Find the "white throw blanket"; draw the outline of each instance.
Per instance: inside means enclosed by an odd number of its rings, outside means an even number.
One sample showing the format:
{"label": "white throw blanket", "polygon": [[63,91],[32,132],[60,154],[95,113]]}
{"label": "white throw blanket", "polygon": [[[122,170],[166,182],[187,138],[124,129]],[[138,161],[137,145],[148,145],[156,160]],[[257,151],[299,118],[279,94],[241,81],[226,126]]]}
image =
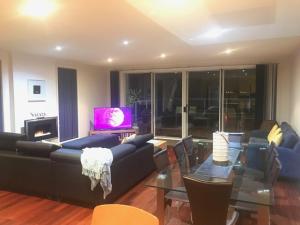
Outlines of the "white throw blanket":
{"label": "white throw blanket", "polygon": [[81,156],[82,172],[82,174],[89,177],[91,181],[91,190],[95,190],[94,189],[99,182],[103,190],[103,198],[105,199],[107,196],[112,190],[111,178],[111,174],[110,167],[113,161],[113,155],[110,149],[97,147],[98,148],[87,148],[83,149],[83,152]]}

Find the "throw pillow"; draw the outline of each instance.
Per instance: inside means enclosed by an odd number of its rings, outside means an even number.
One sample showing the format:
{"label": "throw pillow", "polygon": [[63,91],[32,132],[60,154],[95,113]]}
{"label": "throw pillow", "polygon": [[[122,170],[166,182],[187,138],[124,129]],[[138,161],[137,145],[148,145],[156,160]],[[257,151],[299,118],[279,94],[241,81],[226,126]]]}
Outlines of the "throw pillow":
{"label": "throw pillow", "polygon": [[25,155],[43,157],[49,157],[50,153],[60,148],[61,147],[59,147],[55,145],[39,142],[25,141],[17,141],[16,146],[18,153],[21,153]]}
{"label": "throw pillow", "polygon": [[268,140],[269,142],[270,145],[273,140],[274,140],[275,136],[276,136],[280,133],[282,133],[282,131],[280,127],[274,131],[272,135],[271,133],[270,140]]}
{"label": "throw pillow", "polygon": [[272,141],[275,145],[277,147],[280,145],[283,139],[283,135],[281,132],[279,133],[274,136]]}
{"label": "throw pillow", "polygon": [[133,134],[127,137],[124,137],[121,143],[122,144],[124,144],[132,140],[136,137],[136,134]]}
{"label": "throw pillow", "polygon": [[279,128],[277,124],[275,124],[272,128],[267,137],[268,141],[271,142],[272,137],[277,129]]}

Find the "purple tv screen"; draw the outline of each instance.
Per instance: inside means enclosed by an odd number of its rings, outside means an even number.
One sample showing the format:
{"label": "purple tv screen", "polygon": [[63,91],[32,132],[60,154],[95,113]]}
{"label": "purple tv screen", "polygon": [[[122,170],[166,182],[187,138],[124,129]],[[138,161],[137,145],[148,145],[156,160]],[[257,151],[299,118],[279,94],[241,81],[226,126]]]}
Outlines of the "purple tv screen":
{"label": "purple tv screen", "polygon": [[114,108],[102,107],[100,108],[94,108],[94,130],[115,129],[122,129],[131,128],[132,126],[132,115],[131,108],[127,107]]}

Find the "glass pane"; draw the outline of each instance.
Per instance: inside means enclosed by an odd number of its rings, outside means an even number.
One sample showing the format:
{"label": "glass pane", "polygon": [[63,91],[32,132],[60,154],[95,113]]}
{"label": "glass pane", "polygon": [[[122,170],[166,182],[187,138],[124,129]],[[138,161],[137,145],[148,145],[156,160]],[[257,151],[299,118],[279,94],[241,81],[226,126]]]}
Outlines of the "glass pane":
{"label": "glass pane", "polygon": [[212,132],[219,130],[219,93],[220,71],[202,71],[200,72],[190,72],[188,77],[188,85],[189,83],[188,92],[188,103],[189,107],[188,114],[188,134],[193,136],[195,138],[208,139],[212,139]]}
{"label": "glass pane", "polygon": [[182,73],[156,73],[155,76],[155,135],[157,136],[182,137],[182,127],[181,129],[182,121]]}
{"label": "glass pane", "polygon": [[256,103],[255,99],[256,93],[256,69],[236,69],[234,70],[225,70],[224,81],[224,131],[230,132],[245,131],[253,130],[255,127],[255,121]]}
{"label": "glass pane", "polygon": [[126,105],[132,107],[132,111],[133,125],[139,129],[139,134],[151,133],[151,73],[144,73],[142,74],[126,74]]}

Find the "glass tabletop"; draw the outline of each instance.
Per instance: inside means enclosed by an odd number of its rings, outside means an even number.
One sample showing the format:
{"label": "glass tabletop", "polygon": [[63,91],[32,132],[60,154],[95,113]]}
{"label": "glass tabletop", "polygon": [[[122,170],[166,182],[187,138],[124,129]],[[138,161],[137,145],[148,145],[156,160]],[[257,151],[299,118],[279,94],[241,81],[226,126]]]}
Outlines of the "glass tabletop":
{"label": "glass tabletop", "polygon": [[268,188],[268,186],[263,183],[249,179],[242,174],[238,173],[236,168],[238,168],[237,164],[239,163],[239,156],[241,155],[242,149],[237,149],[231,148],[229,152],[229,161],[227,165],[216,165],[212,158],[211,153],[205,161],[192,166],[188,168],[177,163],[171,164],[166,168],[156,173],[147,180],[145,186],[163,189],[166,191],[171,191],[186,192],[183,181],[182,176],[187,175],[197,179],[215,182],[232,182],[233,184],[231,199],[233,201],[237,201],[250,203],[258,205],[262,205],[271,206],[273,202],[273,194],[272,189]]}

